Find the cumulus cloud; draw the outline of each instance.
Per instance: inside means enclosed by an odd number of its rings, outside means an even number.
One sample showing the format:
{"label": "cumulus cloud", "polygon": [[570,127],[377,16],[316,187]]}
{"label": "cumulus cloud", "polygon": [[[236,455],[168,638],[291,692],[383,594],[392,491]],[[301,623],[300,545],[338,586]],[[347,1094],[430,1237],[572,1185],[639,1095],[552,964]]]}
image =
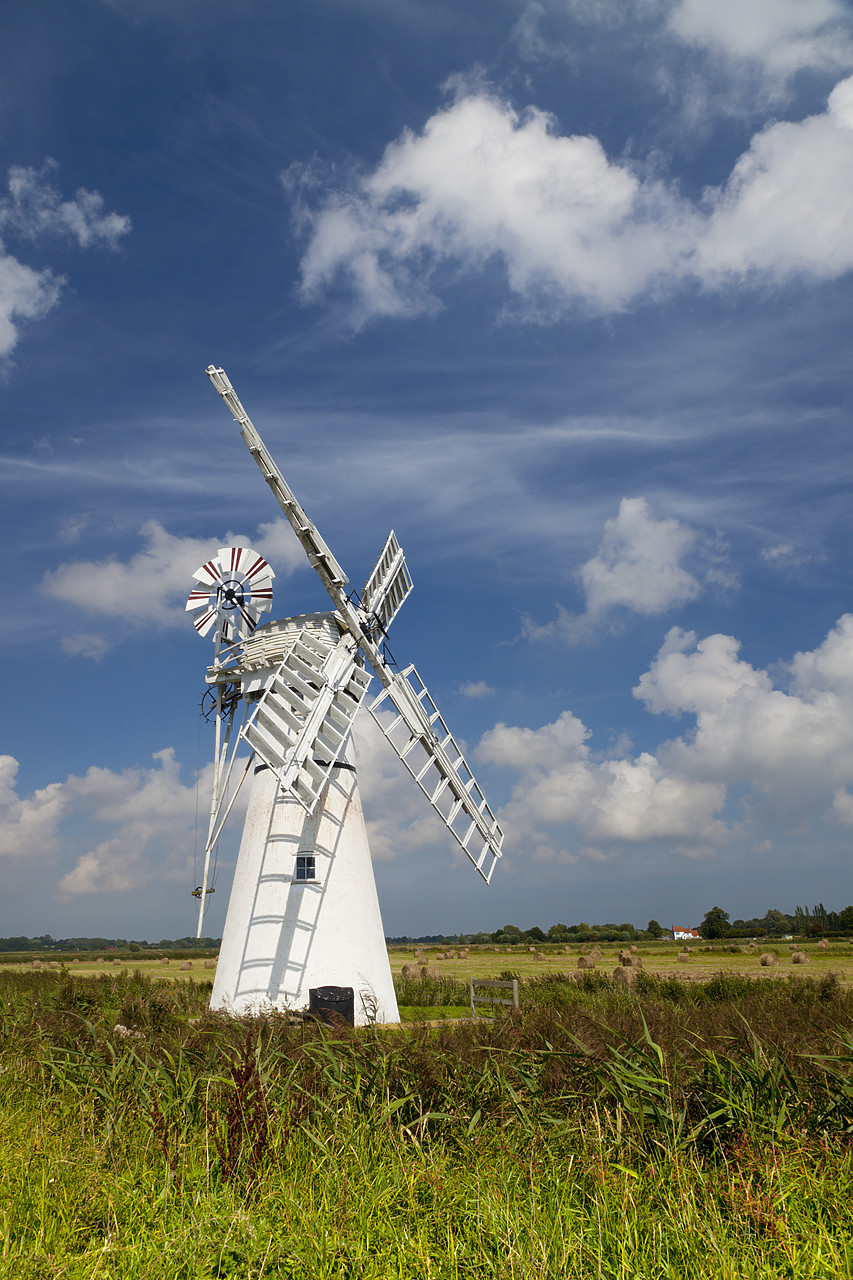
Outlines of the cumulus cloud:
{"label": "cumulus cloud", "polygon": [[[835,86],[826,111],[799,122],[775,122],[756,135],[726,181],[693,203],[651,173],[609,157],[595,137],[560,135],[554,118],[534,107],[521,114],[486,92],[469,92],[428,120],[421,135],[408,132],[388,147],[376,169],[310,207],[316,192],[316,173],[297,202],[299,219],[311,229],[302,263],[302,292],[312,299],[342,279],[354,299],[354,323],[382,316],[406,316],[437,308],[439,282],[450,274],[500,264],[520,315],[549,320],[576,306],[610,313],[692,282],[713,290],[750,280],[776,282],[800,275],[827,280],[853,267],[853,77]],[[298,187],[298,174],[289,171],[288,185]]]}
{"label": "cumulus cloud", "polygon": [[[551,723],[535,729],[499,724],[483,736],[477,751],[479,760],[515,771],[516,779],[509,802],[499,813],[508,830],[507,849],[546,860],[573,860],[583,848],[593,848],[603,855],[628,846],[663,844],[680,857],[706,856],[748,827],[760,812],[765,825],[796,815],[797,821],[853,822],[853,617],[846,614],[817,649],[798,654],[781,669],[784,680],[775,684],[768,671],[754,667],[739,656],[739,644],[732,636],[714,635],[698,640],[695,634],[674,628],[633,693],[655,714],[692,717],[693,725],[682,734],[663,742],[657,750],[608,758],[591,750],[589,730],[568,710]],[[729,807],[738,804],[738,816],[734,819]],[[766,848],[766,839],[752,846]]]}
{"label": "cumulus cloud", "polygon": [[[166,627],[187,626],[185,606],[194,571],[222,546],[237,545],[251,546],[271,561],[276,572],[286,575],[304,563],[304,553],[286,521],[282,518],[260,524],[252,539],[228,532],[223,539],[182,537],[171,534],[156,520],[147,521],[139,531],[145,545],[125,562],[111,556],[101,561],[71,561],[45,573],[40,588],[50,596],[91,613],[120,619],[127,627]],[[92,647],[83,643],[75,650],[83,656],[93,657]],[[73,640],[63,642],[67,652],[75,652]]]}
{"label": "cumulus cloud", "polygon": [[[152,767],[114,771],[104,767],[92,767],[82,776],[72,775],[21,798],[16,787],[18,764],[11,756],[0,757],[0,857],[28,861],[44,876],[44,863],[75,863],[58,879],[57,892],[65,897],[138,888],[156,879],[188,884],[192,874],[194,847],[203,844],[203,833],[196,831],[197,794],[209,797],[212,785],[212,764],[202,770],[197,783],[183,784],[172,748],[154,753]],[[231,820],[236,827],[245,812],[249,789],[243,788],[235,803]]]}
{"label": "cumulus cloud", "polygon": [[486,682],[482,681],[469,681],[464,683],[459,686],[459,693],[466,697],[476,699],[480,699],[493,696],[497,690]]}
{"label": "cumulus cloud", "polygon": [[[703,584],[682,562],[696,546],[697,534],[686,525],[674,518],[656,519],[648,502],[642,498],[623,498],[617,516],[605,522],[602,541],[597,554],[584,564],[579,572],[586,602],[586,611],[580,615],[573,615],[559,605],[557,619],[542,627],[526,619],[523,633],[533,639],[559,637],[570,642],[587,639],[595,626],[615,609],[627,609],[645,616],[654,616],[685,603],[702,593]],[[719,570],[714,566],[711,572],[716,576]]]}
{"label": "cumulus cloud", "polygon": [[58,166],[49,159],[40,171],[16,166],[9,170],[8,195],[0,201],[0,307],[0,358],[8,356],[16,344],[22,322],[40,318],[56,305],[65,280],[48,269],[36,270],[26,265],[6,249],[4,241],[11,236],[28,241],[54,236],[71,238],[83,249],[98,243],[113,248],[130,229],[130,220],[122,215],[104,212],[103,200],[99,193],[79,188],[73,200],[64,200],[51,180]]}
{"label": "cumulus cloud", "polygon": [[22,799],[17,795],[16,784],[19,763],[12,756],[0,756],[0,856],[12,858],[36,858],[55,853],[58,846],[57,827],[67,807],[67,797],[60,783],[52,783]]}
{"label": "cumulus cloud", "polygon": [[714,635],[698,641],[694,633],[673,628],[650,670],[644,674],[633,693],[654,713],[695,716],[695,731],[668,744],[662,756],[669,766],[684,774],[736,785],[745,781],[783,807],[803,804],[803,796],[823,797],[853,777],[853,617],[845,615],[815,651],[797,654],[787,666],[788,689],[776,687],[768,671],[755,668],[739,656],[739,644],[732,636]]}
{"label": "cumulus cloud", "polygon": [[849,64],[851,53],[848,10],[834,0],[679,0],[669,9],[667,28],[684,43],[735,59],[758,63],[774,74],[786,75],[805,67],[832,68]]}

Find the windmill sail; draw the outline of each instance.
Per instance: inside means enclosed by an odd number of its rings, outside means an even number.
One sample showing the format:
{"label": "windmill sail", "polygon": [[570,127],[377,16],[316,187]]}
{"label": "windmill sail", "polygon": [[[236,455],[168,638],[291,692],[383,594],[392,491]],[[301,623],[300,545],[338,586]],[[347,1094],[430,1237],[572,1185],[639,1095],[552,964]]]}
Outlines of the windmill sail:
{"label": "windmill sail", "polygon": [[[389,679],[386,687],[370,705],[369,710],[385,736],[460,846],[487,883],[501,852],[503,833],[460,750],[413,665]],[[391,721],[378,714],[387,698],[398,713]]]}
{"label": "windmill sail", "polygon": [[392,529],[380,556],[362,592],[361,602],[364,609],[377,618],[383,631],[387,630],[400,608],[412,589],[413,583],[407,567],[404,555]]}
{"label": "windmill sail", "polygon": [[283,787],[299,800],[312,813],[350,734],[355,715],[367,691],[371,678],[355,661],[353,641],[346,635],[332,647],[304,628],[298,633],[240,735],[275,773]]}

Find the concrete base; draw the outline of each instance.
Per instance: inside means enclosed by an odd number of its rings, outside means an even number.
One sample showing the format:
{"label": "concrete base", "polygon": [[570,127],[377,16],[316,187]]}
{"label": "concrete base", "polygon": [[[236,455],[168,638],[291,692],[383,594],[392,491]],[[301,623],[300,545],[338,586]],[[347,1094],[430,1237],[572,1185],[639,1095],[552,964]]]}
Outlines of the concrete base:
{"label": "concrete base", "polygon": [[[310,988],[332,985],[354,987],[356,1024],[395,1022],[399,1019],[351,748],[347,767],[334,769],[326,790],[311,817],[299,802],[283,794],[271,769],[261,765],[255,772],[211,999],[211,1008],[239,1015],[275,1009],[300,1010],[308,1006]],[[316,881],[303,883],[295,879],[297,854],[315,857]]]}

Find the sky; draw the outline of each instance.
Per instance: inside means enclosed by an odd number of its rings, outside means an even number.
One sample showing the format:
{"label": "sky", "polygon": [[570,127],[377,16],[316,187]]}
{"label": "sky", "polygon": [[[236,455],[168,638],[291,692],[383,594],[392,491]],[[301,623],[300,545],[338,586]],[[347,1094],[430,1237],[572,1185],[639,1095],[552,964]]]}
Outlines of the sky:
{"label": "sky", "polygon": [[[415,663],[505,827],[504,856],[485,887],[364,713],[356,727],[359,774],[386,934],[413,935],[581,922],[696,924],[717,903],[736,919],[820,901],[837,910],[853,901],[853,583],[851,579],[851,308],[853,304],[853,6],[840,0],[362,0],[45,0],[4,8],[0,17],[0,374],[5,670],[0,766],[0,935],[175,937],[193,933],[211,780],[212,728],[199,714],[211,650],[183,609],[194,570],[221,545],[250,545],[274,567],[274,617],[325,609],[327,600],[204,370],[221,364],[281,469],[356,587],[365,580],[393,527],[416,585],[389,633],[395,660]],[[221,934],[246,797],[240,795],[221,846],[204,933]]]}

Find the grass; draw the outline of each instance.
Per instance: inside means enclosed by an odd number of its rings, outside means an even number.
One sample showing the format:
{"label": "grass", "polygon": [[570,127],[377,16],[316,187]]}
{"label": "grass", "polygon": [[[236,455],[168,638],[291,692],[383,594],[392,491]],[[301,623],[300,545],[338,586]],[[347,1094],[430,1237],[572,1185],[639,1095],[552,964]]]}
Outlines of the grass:
{"label": "grass", "polygon": [[[644,973],[637,991],[618,990],[596,971],[566,980],[548,972],[525,986],[521,1014],[482,1024],[450,1021],[400,1030],[328,1028],[285,1020],[232,1021],[205,1012],[209,982],[159,980],[119,970],[99,976],[3,970],[0,981],[0,1280],[254,1277],[392,1277],[679,1277],[850,1276],[853,1272],[853,994],[834,978],[799,972],[758,983],[724,970],[706,984]],[[448,1002],[410,1006],[417,1012],[456,1014],[447,981],[432,992]]]}

